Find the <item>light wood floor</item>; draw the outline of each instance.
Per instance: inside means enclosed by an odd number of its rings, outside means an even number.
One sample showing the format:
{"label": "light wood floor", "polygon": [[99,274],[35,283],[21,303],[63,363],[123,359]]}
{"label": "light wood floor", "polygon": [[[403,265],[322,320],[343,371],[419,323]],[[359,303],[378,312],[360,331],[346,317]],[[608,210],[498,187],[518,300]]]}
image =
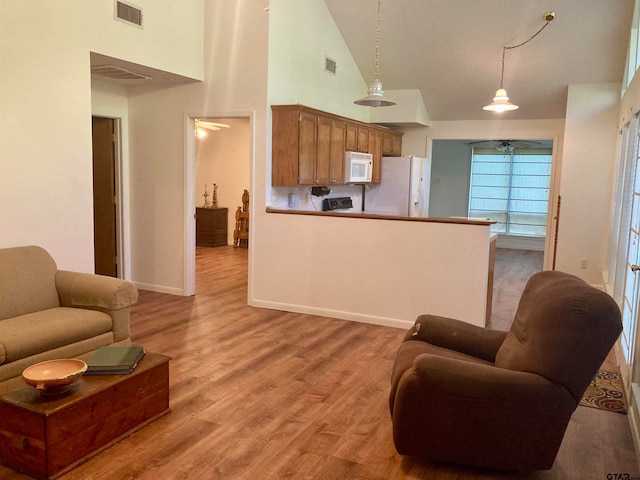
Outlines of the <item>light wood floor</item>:
{"label": "light wood floor", "polygon": [[[348,480],[430,479],[447,480],[482,479],[607,479],[607,473],[639,474],[626,416],[579,406],[572,419],[554,467],[549,471],[514,474],[427,463],[399,456],[393,448],[387,399],[391,366],[404,331],[341,320],[253,308],[246,306],[247,250],[221,247],[213,249],[197,248],[197,296],[188,298],[142,291],[132,314],[132,337],[135,343],[173,357],[171,364],[171,404],[172,412],[67,474],[61,480],[100,479],[235,479]],[[28,478],[1,467],[0,479]]]}

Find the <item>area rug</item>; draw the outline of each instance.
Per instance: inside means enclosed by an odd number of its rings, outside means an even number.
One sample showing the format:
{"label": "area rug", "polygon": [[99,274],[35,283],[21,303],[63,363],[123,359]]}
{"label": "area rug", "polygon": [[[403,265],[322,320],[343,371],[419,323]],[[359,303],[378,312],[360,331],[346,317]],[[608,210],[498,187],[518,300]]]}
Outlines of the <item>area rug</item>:
{"label": "area rug", "polygon": [[585,392],[581,401],[580,405],[614,412],[627,413],[627,408],[621,379],[618,373],[603,371],[598,371]]}

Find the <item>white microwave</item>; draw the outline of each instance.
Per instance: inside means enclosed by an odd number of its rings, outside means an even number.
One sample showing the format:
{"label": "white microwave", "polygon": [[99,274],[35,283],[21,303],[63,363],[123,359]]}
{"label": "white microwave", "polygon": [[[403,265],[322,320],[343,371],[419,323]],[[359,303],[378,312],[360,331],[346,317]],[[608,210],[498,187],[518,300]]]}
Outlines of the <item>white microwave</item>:
{"label": "white microwave", "polygon": [[372,181],[373,155],[369,153],[363,153],[359,152],[347,151],[345,154],[345,183],[369,183]]}

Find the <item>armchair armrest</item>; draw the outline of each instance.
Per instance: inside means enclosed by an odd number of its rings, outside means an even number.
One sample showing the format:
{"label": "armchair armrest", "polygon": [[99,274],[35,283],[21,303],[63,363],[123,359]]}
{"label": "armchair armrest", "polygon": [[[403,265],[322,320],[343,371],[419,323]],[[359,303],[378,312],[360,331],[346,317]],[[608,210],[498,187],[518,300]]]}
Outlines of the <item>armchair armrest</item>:
{"label": "armchair armrest", "polygon": [[59,297],[62,306],[71,307],[97,308],[107,310],[118,310],[129,307],[137,302],[138,295],[137,288],[130,282],[115,278],[93,274],[58,270],[55,279]]}
{"label": "armchair armrest", "polygon": [[467,354],[494,363],[496,355],[508,332],[487,329],[449,318],[432,315],[420,315],[405,338],[407,340],[420,340],[441,347]]}
{"label": "armchair armrest", "polygon": [[137,302],[138,294],[137,288],[130,282],[115,278],[93,274],[57,270],[55,280],[61,306],[66,307],[74,307],[98,310],[108,314],[112,320],[113,342],[127,342],[130,336],[130,307]]}
{"label": "armchair armrest", "polygon": [[413,368],[404,373],[401,385],[410,375],[415,375],[415,381],[431,389],[436,389],[445,394],[484,401],[498,401],[507,399],[511,402],[531,402],[535,398],[553,388],[555,384],[542,376],[533,373],[504,369],[489,365],[450,358],[429,354],[422,354],[415,359]]}

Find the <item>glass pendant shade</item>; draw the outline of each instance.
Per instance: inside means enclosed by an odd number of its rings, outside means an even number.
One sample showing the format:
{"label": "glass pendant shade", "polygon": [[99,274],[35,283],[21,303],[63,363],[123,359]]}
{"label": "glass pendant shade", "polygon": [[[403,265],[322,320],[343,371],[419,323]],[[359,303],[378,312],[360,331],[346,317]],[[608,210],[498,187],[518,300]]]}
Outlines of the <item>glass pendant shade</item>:
{"label": "glass pendant shade", "polygon": [[507,50],[512,50],[526,45],[539,35],[549,24],[556,16],[555,12],[544,12],[543,16],[545,23],[539,30],[526,40],[516,45],[507,46],[503,46],[502,51],[502,56],[500,86],[496,93],[492,103],[483,107],[483,110],[496,112],[498,113],[515,110],[520,107],[509,102],[509,98],[506,91],[503,87],[505,64],[505,55]]}
{"label": "glass pendant shade", "polygon": [[391,101],[384,98],[384,93],[381,82],[377,79],[376,79],[370,83],[368,89],[368,95],[354,102],[355,104],[365,106],[374,107],[387,106],[391,106],[396,105],[396,102]]}
{"label": "glass pendant shade", "polygon": [[509,98],[505,89],[500,88],[496,93],[491,104],[483,107],[484,110],[496,112],[500,113],[500,112],[516,110],[520,107],[509,102]]}

